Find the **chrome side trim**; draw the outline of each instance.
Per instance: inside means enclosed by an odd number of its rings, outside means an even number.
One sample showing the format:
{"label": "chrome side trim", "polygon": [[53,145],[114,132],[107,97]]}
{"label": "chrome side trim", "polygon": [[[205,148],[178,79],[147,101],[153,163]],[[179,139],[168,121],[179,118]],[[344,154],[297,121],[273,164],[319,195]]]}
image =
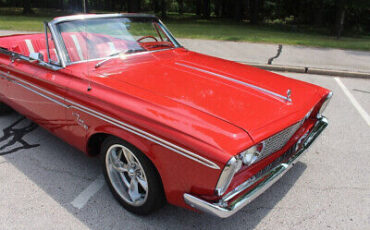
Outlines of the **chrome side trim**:
{"label": "chrome side trim", "polygon": [[246,86],[251,88],[262,92],[273,97],[274,98],[282,99],[284,103],[285,102],[292,102],[290,96],[284,96],[266,89],[235,79],[219,74],[209,71],[193,66],[177,62],[174,64],[178,65],[191,69],[218,77],[235,83]]}
{"label": "chrome side trim", "polygon": [[31,88],[27,86],[23,85],[23,84],[16,81],[13,82],[24,88],[34,93],[51,101],[65,108],[66,108],[70,107],[68,106],[67,105],[56,100],[44,94],[42,94]]}
{"label": "chrome side trim", "polygon": [[[184,198],[185,202],[192,207],[199,210],[222,218],[226,218],[234,214],[251,202],[270,187],[277,181],[298,161],[305,151],[315,140],[327,126],[328,122],[326,118],[322,116],[316,123],[307,137],[303,138],[302,143],[287,163],[282,163],[277,166],[258,178],[253,179],[245,182],[227,194],[216,203],[211,203],[190,194],[185,193]],[[233,201],[229,201],[241,194],[245,193],[245,194]]]}
{"label": "chrome side trim", "polygon": [[69,100],[66,100],[67,102],[72,103],[77,106],[71,106],[69,107],[74,108],[86,113],[97,118],[112,124],[118,127],[135,134],[146,139],[162,146],[183,156],[202,164],[214,169],[221,169],[218,165],[211,161],[194,153],[183,148],[173,144],[163,139],[146,132],[133,126],[103,114],[95,111],[83,106],[73,102]]}
{"label": "chrome side trim", "polygon": [[[213,169],[219,170],[220,168],[217,164],[207,159],[192,152],[149,133],[133,126],[124,122],[118,120],[96,111],[86,107],[68,99],[64,99],[64,98],[49,91],[41,88],[19,78],[4,72],[0,70],[0,74],[4,75],[6,78],[11,79],[17,84],[24,88],[41,96],[59,105],[68,109],[73,108],[88,114],[94,117],[102,120],[127,131],[137,135],[141,137],[164,147],[183,156]],[[72,105],[68,105],[57,100],[49,96],[50,95]],[[34,89],[36,89],[42,92],[39,92]],[[44,93],[48,94],[48,95],[42,94]],[[35,88],[33,89],[29,87]]]}
{"label": "chrome side trim", "polygon": [[[13,80],[18,81],[17,84],[19,84],[19,82],[24,83],[19,85],[23,86],[21,87],[25,86],[22,84],[27,84],[27,85],[32,87],[38,90],[53,96],[63,101],[64,101],[64,98],[49,91],[34,85],[34,84],[28,82],[13,75],[7,73],[0,70],[0,74],[3,74],[4,76]],[[46,96],[45,98],[51,98],[39,92],[36,93],[41,96],[42,95],[43,97]],[[58,101],[58,104],[63,104],[63,106],[67,106],[67,105]]]}

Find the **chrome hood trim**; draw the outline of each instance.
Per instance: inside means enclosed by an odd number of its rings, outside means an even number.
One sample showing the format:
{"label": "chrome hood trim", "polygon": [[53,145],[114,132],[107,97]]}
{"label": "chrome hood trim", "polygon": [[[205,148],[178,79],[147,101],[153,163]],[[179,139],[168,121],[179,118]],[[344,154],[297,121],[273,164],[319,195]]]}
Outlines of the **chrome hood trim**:
{"label": "chrome hood trim", "polygon": [[181,66],[198,71],[204,73],[212,75],[229,81],[242,85],[252,88],[252,89],[260,91],[267,95],[268,95],[276,99],[277,98],[280,100],[278,101],[288,102],[292,102],[291,97],[290,99],[291,92],[290,88],[287,92],[287,96],[285,96],[257,86],[235,79],[228,77],[224,75],[219,74],[203,69],[193,66],[188,65],[183,63],[176,62],[175,64]]}

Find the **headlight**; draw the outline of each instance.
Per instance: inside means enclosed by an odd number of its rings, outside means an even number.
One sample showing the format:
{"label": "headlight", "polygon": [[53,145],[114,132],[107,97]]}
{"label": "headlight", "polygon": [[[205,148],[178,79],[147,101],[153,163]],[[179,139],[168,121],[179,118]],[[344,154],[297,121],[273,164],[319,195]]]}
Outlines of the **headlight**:
{"label": "headlight", "polygon": [[242,160],[243,164],[249,166],[256,162],[260,159],[262,150],[263,150],[263,143],[262,143],[255,145],[241,153],[240,156]]}
{"label": "headlight", "polygon": [[320,109],[317,114],[317,118],[321,118],[323,113],[325,110],[330,101],[331,97],[332,99],[333,94],[334,93],[330,92],[325,99],[325,100],[322,105]]}
{"label": "headlight", "polygon": [[243,164],[248,165],[248,166],[259,160],[260,154],[263,148],[263,143],[260,143],[244,151],[237,156],[231,158],[226,165],[223,170],[216,186],[216,195],[220,196],[224,194],[229,186],[234,176],[241,168]]}
{"label": "headlight", "polygon": [[242,163],[241,159],[234,157],[232,157],[228,162],[225,167],[220,177],[216,186],[216,194],[219,196],[223,195],[225,193],[231,182],[233,177],[234,177],[235,173],[239,171],[242,165]]}

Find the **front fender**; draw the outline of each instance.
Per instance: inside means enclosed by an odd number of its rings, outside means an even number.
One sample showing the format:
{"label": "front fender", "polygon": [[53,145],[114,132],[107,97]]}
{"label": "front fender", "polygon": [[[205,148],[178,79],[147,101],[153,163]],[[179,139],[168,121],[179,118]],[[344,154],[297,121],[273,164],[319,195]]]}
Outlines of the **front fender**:
{"label": "front fender", "polygon": [[[86,144],[94,134],[106,134],[115,136],[133,145],[145,154],[153,164],[157,170],[161,178],[167,201],[172,204],[184,207],[187,207],[183,198],[183,194],[187,192],[194,194],[199,194],[212,196],[217,182],[222,169],[222,166],[218,169],[211,168],[194,161],[164,147],[117,127],[105,124],[101,124],[95,128],[90,130],[87,136]],[[219,161],[218,164],[222,164]]]}

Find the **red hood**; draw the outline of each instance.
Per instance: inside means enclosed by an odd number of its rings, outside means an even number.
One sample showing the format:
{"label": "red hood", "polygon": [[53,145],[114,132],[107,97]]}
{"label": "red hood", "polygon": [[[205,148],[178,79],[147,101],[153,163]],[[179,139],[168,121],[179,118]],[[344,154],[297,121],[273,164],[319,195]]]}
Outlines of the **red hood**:
{"label": "red hood", "polygon": [[[122,61],[116,60],[97,69],[95,73],[99,75],[109,76],[109,79],[128,84],[150,92],[156,95],[162,96],[215,117],[247,131],[256,142],[302,119],[319,100],[325,94],[326,90],[311,84],[288,78],[266,71],[240,64],[180,49],[172,51],[166,51],[149,54],[136,55]],[[286,95],[289,89],[291,93],[291,103],[272,94]]]}

